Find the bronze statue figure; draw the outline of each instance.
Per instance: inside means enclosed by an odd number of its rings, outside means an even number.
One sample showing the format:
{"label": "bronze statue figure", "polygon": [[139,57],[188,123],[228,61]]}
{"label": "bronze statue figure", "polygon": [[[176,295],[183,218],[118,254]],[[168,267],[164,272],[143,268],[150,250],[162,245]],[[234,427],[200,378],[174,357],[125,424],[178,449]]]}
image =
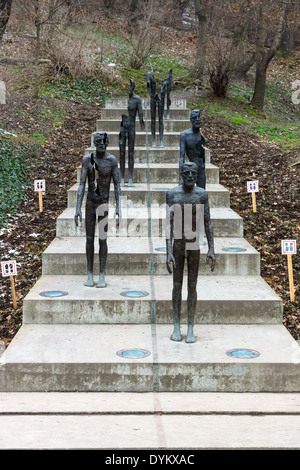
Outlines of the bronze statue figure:
{"label": "bronze statue figure", "polygon": [[171,100],[170,98],[171,88],[173,81],[173,73],[172,68],[169,72],[169,77],[167,80],[167,120],[171,119],[170,118],[170,112]]}
{"label": "bronze statue figure", "polygon": [[204,206],[204,220],[205,230],[208,242],[208,250],[206,262],[211,264],[211,269],[213,272],[215,265],[215,258],[213,234],[207,191],[195,185],[198,177],[198,169],[196,164],[191,162],[187,162],[182,165],[181,172],[182,184],[169,190],[166,195],[167,209],[166,234],[167,256],[166,264],[168,272],[172,275],[172,269],[171,265],[173,265],[173,285],[172,298],[174,329],[171,339],[175,341],[181,341],[180,321],[183,277],[184,270],[185,256],[187,258],[188,278],[188,295],[187,300],[188,326],[186,340],[187,343],[192,343],[196,341],[193,330],[194,324],[194,320],[197,298],[197,281],[200,257],[199,240],[199,208],[202,203]]}
{"label": "bronze statue figure", "polygon": [[148,72],[146,75],[147,91],[150,97],[150,107],[151,125],[152,143],[152,147],[156,147],[156,113],[158,102],[157,97],[158,99],[158,96],[156,92],[156,82],[154,77],[152,73]]}
{"label": "bronze statue figure", "polygon": [[[82,162],[81,178],[78,190],[75,217],[75,223],[78,227],[78,219],[82,220],[82,216],[81,207],[84,195],[86,180],[88,183],[88,190],[86,204],[85,224],[86,226],[86,252],[88,277],[87,281],[84,285],[90,287],[94,286],[93,274],[94,252],[94,243],[96,219],[98,219],[99,229],[99,252],[100,270],[99,279],[96,287],[102,288],[106,286],[105,279],[105,275],[107,255],[107,232],[110,184],[112,179],[114,184],[114,191],[116,202],[116,216],[120,217],[120,195],[121,193],[119,180],[118,162],[114,155],[109,154],[106,150],[109,141],[107,133],[103,132],[97,132],[94,136],[94,143],[96,151],[84,156]],[[95,169],[98,173],[95,187]]]}
{"label": "bronze statue figure", "polygon": [[135,85],[134,80],[130,79],[130,90],[128,102],[128,111],[129,117],[123,114],[120,128],[119,139],[120,160],[121,180],[121,186],[124,186],[125,182],[125,164],[126,142],[128,140],[128,167],[129,173],[128,186],[133,186],[134,154],[136,116],[138,113],[141,129],[144,130],[145,126],[143,118],[142,105],[142,101],[140,97],[134,93]]}
{"label": "bronze statue figure", "polygon": [[204,189],[206,188],[205,161],[205,150],[203,146],[205,145],[205,141],[204,137],[200,134],[200,110],[192,110],[190,116],[190,120],[193,127],[180,133],[180,151],[179,168],[180,176],[179,183],[182,184],[181,170],[185,160],[185,153],[188,157],[189,161],[193,162],[197,165],[198,169],[197,181],[196,185]]}
{"label": "bronze statue figure", "polygon": [[156,147],[156,110],[158,111],[159,129],[160,143],[160,147],[163,147],[163,140],[164,126],[163,122],[164,118],[165,98],[167,92],[167,119],[170,119],[170,108],[171,102],[170,98],[171,86],[173,79],[172,69],[170,70],[168,79],[164,79],[161,89],[161,95],[160,99],[156,91],[156,82],[154,77],[152,73],[148,72],[146,75],[147,91],[150,96],[150,105],[151,125],[152,143],[152,147]]}

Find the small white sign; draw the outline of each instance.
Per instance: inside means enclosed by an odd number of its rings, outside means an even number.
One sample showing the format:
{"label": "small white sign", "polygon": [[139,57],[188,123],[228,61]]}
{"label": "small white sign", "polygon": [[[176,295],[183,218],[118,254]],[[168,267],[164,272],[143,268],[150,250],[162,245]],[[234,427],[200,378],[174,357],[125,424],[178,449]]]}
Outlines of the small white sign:
{"label": "small white sign", "polygon": [[46,187],[45,180],[34,180],[34,191],[40,191],[44,192]]}
{"label": "small white sign", "polygon": [[7,261],[1,262],[1,266],[2,276],[6,277],[10,276],[14,276],[17,275],[17,270],[16,261],[14,260],[12,261]]}
{"label": "small white sign", "polygon": [[247,192],[249,193],[258,192],[259,190],[259,185],[258,181],[248,181],[247,184]]}
{"label": "small white sign", "polygon": [[285,255],[290,254],[290,255],[298,253],[297,252],[296,240],[281,240],[281,242],[282,254]]}

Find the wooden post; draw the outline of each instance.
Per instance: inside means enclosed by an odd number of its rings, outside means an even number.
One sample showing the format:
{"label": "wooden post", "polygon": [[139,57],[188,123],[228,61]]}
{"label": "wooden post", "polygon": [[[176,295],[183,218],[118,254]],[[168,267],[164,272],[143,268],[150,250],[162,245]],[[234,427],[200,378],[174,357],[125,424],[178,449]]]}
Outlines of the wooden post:
{"label": "wooden post", "polygon": [[17,307],[17,304],[15,290],[14,277],[15,276],[11,275],[10,278],[12,294],[13,303],[13,307],[16,311]]}
{"label": "wooden post", "polygon": [[255,213],[257,212],[256,203],[256,197],[255,192],[252,192],[252,198],[253,208],[253,212]]}
{"label": "wooden post", "polygon": [[291,254],[287,254],[288,268],[289,283],[290,295],[290,300],[293,302],[295,300],[294,287],[293,277],[292,262],[292,256]]}
{"label": "wooden post", "polygon": [[43,212],[43,198],[42,191],[38,191],[39,195],[39,211],[42,212]]}

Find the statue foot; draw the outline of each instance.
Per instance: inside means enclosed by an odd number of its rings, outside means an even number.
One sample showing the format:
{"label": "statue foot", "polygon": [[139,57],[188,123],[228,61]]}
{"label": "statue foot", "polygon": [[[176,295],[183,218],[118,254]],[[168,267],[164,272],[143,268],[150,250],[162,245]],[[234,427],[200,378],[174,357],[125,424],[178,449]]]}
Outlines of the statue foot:
{"label": "statue foot", "polygon": [[129,179],[128,183],[128,187],[133,187],[133,184],[132,179]]}
{"label": "statue foot", "polygon": [[160,145],[161,148],[165,147],[164,146],[163,142],[161,142]]}
{"label": "statue foot", "polygon": [[94,285],[93,277],[90,277],[90,275],[84,285],[85,286],[89,287],[93,287]]}
{"label": "statue foot", "polygon": [[152,143],[152,147],[155,148],[157,147],[156,143],[154,140]]}
{"label": "statue foot", "polygon": [[188,329],[186,340],[185,342],[188,343],[195,343],[196,341],[196,339],[194,335],[193,328],[192,326],[189,326]]}
{"label": "statue foot", "polygon": [[102,288],[106,287],[105,276],[105,274],[101,273],[100,273],[99,279],[97,284],[96,287],[98,288]]}
{"label": "statue foot", "polygon": [[171,337],[171,340],[176,341],[181,341],[182,339],[181,333],[180,331],[180,327],[176,327],[175,325],[173,333]]}
{"label": "statue foot", "polygon": [[121,179],[121,181],[120,186],[122,187],[126,186],[125,185],[124,179]]}

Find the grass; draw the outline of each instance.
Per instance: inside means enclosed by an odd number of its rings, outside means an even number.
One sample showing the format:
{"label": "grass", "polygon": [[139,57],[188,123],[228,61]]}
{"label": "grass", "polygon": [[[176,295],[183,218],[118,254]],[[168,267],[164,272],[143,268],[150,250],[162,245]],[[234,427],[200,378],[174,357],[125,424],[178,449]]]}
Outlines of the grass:
{"label": "grass", "polygon": [[0,180],[0,228],[4,227],[7,221],[7,214],[14,214],[17,210],[19,206],[24,200],[26,192],[26,184],[28,179],[27,172],[28,167],[33,156],[37,154],[40,150],[40,146],[37,144],[20,144],[17,139],[12,140],[11,138],[4,136],[0,136],[0,161],[1,165]]}
{"label": "grass", "polygon": [[264,140],[276,142],[281,144],[282,151],[286,152],[300,148],[300,114],[299,110],[292,105],[291,98],[291,93],[284,87],[270,81],[268,84],[265,97],[265,111],[261,112],[250,106],[250,101],[252,90],[243,82],[230,84],[228,97],[224,99],[218,99],[210,95],[205,96],[195,100],[188,105],[192,108],[198,108],[205,114],[209,116],[221,118],[235,126],[242,126],[246,127],[249,133],[255,135]]}
{"label": "grass", "polygon": [[102,107],[105,103],[105,99],[107,95],[106,86],[102,81],[94,79],[84,78],[74,78],[62,75],[54,78],[50,78],[40,89],[40,95],[65,100],[72,100],[89,105],[98,106]]}

